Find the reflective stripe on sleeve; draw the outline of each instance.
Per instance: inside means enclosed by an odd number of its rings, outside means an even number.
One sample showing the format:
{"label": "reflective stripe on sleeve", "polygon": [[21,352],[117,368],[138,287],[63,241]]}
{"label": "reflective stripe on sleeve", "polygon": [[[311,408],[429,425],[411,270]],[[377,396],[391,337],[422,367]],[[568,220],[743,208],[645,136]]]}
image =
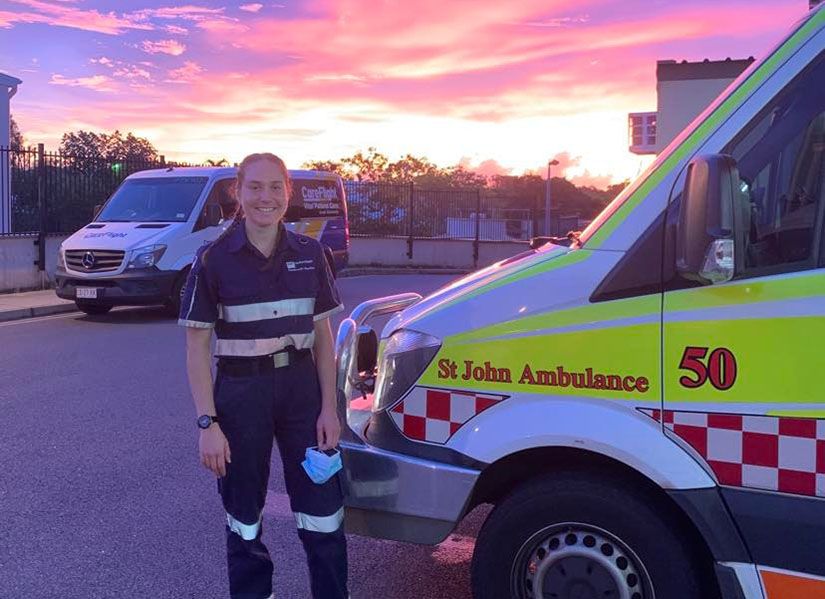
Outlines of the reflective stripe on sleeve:
{"label": "reflective stripe on sleeve", "polygon": [[215,354],[219,356],[259,356],[279,352],[290,345],[294,345],[296,349],[302,349],[311,348],[314,342],[314,332],[305,334],[292,334],[275,338],[257,339],[217,339],[215,346]]}
{"label": "reflective stripe on sleeve", "polygon": [[228,306],[222,305],[222,319],[229,323],[250,322],[290,316],[296,316],[313,314],[315,298],[297,298],[277,301]]}
{"label": "reflective stripe on sleeve", "polygon": [[[189,306],[187,310],[186,318],[182,320],[188,320],[191,315],[194,306],[198,283],[198,274],[197,271],[194,275],[194,279],[192,282],[192,292]],[[198,259],[196,255],[191,268],[193,270],[196,268]]]}
{"label": "reflective stripe on sleeve", "polygon": [[339,304],[331,309],[319,314],[314,315],[313,320],[317,322],[323,319],[327,318],[344,310],[343,304]]}
{"label": "reflective stripe on sleeve", "polygon": [[178,319],[178,324],[182,326],[194,328],[211,329],[215,327],[215,323],[198,321],[182,319]]}
{"label": "reflective stripe on sleeve", "polygon": [[261,527],[261,516],[255,524],[245,524],[234,518],[231,514],[227,513],[227,524],[232,532],[236,533],[243,539],[247,541],[254,540],[260,531]]}
{"label": "reflective stripe on sleeve", "polygon": [[313,532],[328,533],[334,532],[340,528],[344,518],[344,508],[342,507],[333,514],[328,516],[317,516],[298,512],[294,512],[297,528]]}

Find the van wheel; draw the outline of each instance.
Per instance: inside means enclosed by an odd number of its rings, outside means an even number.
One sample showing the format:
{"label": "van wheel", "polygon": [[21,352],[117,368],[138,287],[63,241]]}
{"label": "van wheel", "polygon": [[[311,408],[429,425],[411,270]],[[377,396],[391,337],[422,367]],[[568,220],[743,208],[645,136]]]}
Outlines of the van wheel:
{"label": "van wheel", "polygon": [[655,500],[619,481],[572,473],[562,473],[532,480],[518,487],[494,509],[479,533],[472,563],[473,599],[500,599],[507,596],[516,599],[594,599],[608,597],[632,599],[718,599],[718,591],[703,585],[702,564],[695,551],[686,545],[682,529],[665,510],[658,510]]}
{"label": "van wheel", "polygon": [[76,305],[79,310],[89,315],[100,315],[108,313],[112,309],[113,305],[105,304],[91,303],[76,301]]}
{"label": "van wheel", "polygon": [[177,318],[179,315],[186,283],[190,268],[185,268],[177,277],[172,289],[170,296],[164,304],[164,311],[168,316]]}

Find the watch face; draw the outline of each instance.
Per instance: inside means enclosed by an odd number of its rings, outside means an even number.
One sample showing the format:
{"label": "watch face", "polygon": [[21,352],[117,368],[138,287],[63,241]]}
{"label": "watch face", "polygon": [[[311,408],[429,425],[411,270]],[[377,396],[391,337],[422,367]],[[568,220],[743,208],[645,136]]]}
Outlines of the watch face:
{"label": "watch face", "polygon": [[208,415],[204,415],[199,417],[197,422],[199,427],[203,429],[209,428],[212,422],[212,418]]}

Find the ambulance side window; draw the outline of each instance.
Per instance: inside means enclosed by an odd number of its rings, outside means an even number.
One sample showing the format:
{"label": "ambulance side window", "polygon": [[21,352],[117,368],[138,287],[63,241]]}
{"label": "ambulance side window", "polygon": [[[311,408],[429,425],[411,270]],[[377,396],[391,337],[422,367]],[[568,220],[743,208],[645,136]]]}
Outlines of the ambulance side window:
{"label": "ambulance side window", "polygon": [[814,268],[818,262],[825,200],[825,84],[825,53],[821,55],[761,112],[729,146],[725,151],[737,160],[742,186],[742,213],[745,217],[743,270],[736,277],[743,278]]}
{"label": "ambulance side window", "polygon": [[230,178],[220,180],[215,182],[210,192],[195,228],[194,231],[198,231],[205,228],[219,225],[226,218],[231,217],[234,213],[235,207],[237,203],[234,197],[233,190],[234,178]]}

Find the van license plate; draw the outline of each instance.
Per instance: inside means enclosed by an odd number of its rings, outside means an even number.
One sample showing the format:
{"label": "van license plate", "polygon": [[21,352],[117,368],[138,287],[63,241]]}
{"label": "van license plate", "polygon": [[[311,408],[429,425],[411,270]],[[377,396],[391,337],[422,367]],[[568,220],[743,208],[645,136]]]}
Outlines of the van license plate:
{"label": "van license plate", "polygon": [[99,288],[83,287],[76,287],[76,297],[80,299],[98,299],[98,294]]}

